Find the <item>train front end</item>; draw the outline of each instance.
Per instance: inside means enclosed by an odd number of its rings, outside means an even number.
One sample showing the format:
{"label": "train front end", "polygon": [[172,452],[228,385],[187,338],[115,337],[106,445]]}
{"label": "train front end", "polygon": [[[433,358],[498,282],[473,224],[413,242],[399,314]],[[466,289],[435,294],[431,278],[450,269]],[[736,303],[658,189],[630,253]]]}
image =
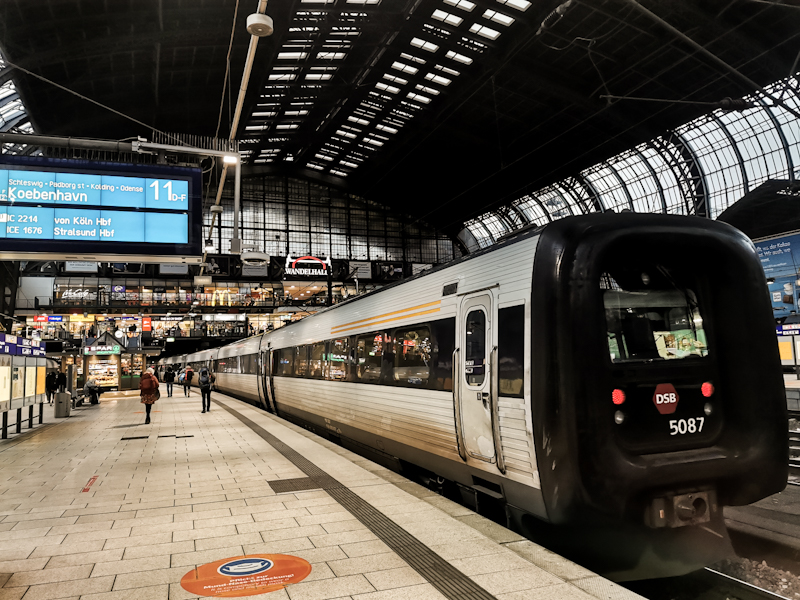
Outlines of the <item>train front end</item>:
{"label": "train front end", "polygon": [[786,487],[788,464],[786,400],[772,314],[764,273],[751,242],[731,226],[699,218],[627,214],[608,214],[567,219],[548,226],[541,235],[534,266],[532,300],[532,411],[541,485],[550,521],[563,527],[563,541],[577,546],[571,554],[591,556],[596,569],[617,580],[682,574],[722,558],[730,549],[722,506],[750,504]]}

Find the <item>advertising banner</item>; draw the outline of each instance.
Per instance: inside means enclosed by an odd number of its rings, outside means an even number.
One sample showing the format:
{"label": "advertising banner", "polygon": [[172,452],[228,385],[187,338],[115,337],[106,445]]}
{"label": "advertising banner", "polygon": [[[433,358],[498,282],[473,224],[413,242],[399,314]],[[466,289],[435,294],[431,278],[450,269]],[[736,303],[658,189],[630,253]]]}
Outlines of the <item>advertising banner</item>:
{"label": "advertising banner", "polygon": [[754,242],[761,263],[768,280],[769,291],[775,317],[784,317],[793,314],[800,314],[800,276],[797,271],[800,266],[800,234],[793,234],[776,238]]}

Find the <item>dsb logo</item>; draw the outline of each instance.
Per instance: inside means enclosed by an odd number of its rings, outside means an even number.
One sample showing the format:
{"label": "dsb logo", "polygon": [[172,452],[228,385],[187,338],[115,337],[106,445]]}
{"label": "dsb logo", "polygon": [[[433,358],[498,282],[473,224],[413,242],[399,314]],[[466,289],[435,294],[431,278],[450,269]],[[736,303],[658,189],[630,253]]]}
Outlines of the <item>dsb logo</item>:
{"label": "dsb logo", "polygon": [[665,383],[657,385],[653,398],[653,402],[660,414],[664,415],[673,414],[676,410],[679,399],[679,395],[672,384]]}

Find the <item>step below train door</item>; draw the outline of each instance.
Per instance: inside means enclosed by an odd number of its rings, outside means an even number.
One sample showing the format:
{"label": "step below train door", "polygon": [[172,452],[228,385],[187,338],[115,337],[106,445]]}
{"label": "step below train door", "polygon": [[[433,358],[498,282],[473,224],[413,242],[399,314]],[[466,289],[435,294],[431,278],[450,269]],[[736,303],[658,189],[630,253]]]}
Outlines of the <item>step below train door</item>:
{"label": "step below train door", "polygon": [[492,370],[496,366],[491,362],[494,334],[493,311],[493,299],[490,291],[485,291],[463,297],[461,304],[459,330],[459,372],[458,379],[462,434],[467,457],[491,463],[495,463],[495,448],[492,420]]}

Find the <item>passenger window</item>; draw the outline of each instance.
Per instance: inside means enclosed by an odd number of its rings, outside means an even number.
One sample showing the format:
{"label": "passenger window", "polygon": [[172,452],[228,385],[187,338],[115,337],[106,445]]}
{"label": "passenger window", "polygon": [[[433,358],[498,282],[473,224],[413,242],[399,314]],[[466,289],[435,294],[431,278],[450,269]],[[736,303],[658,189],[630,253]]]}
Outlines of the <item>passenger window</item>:
{"label": "passenger window", "polygon": [[452,391],[453,354],[455,347],[455,317],[431,322],[430,327],[434,344],[432,353],[433,357],[433,369],[431,373],[434,389],[446,391]]}
{"label": "passenger window", "polygon": [[498,316],[498,361],[499,395],[509,397],[523,397],[524,368],[524,305],[500,309]]}
{"label": "passenger window", "polygon": [[310,357],[309,362],[309,376],[315,378],[323,379],[324,369],[325,342],[321,342],[320,343],[316,343],[309,346]]}
{"label": "passenger window", "polygon": [[346,380],[347,376],[347,366],[349,355],[349,338],[329,340],[328,369],[327,379],[332,380]]}
{"label": "passenger window", "polygon": [[308,377],[308,346],[298,346],[296,348],[294,364],[295,366],[295,376],[300,377]]}
{"label": "passenger window", "polygon": [[379,382],[381,375],[381,367],[384,344],[384,338],[383,334],[380,333],[367,336],[359,337],[357,341],[356,354],[356,359],[357,379],[361,381],[370,382]]}
{"label": "passenger window", "polygon": [[286,348],[274,351],[273,355],[274,359],[273,370],[275,376],[293,376],[294,348]]}
{"label": "passenger window", "polygon": [[486,338],[486,318],[483,310],[473,310],[467,315],[466,324],[466,341],[464,371],[467,383],[473,386],[482,385],[485,378]]}
{"label": "passenger window", "polygon": [[402,385],[421,386],[427,386],[430,375],[431,355],[431,335],[428,327],[418,327],[413,329],[398,330],[395,337],[397,352],[394,367],[394,380]]}

